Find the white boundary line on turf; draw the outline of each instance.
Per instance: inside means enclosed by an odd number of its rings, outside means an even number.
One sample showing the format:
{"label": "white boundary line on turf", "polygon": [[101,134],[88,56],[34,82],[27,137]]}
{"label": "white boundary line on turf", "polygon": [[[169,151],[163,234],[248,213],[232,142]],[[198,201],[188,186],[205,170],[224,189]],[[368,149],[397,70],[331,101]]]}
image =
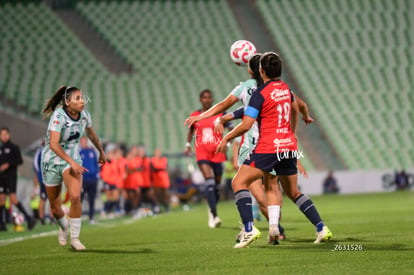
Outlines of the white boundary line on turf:
{"label": "white boundary line on turf", "polygon": [[[46,232],[30,235],[29,236],[12,238],[13,239],[0,240],[0,247],[26,240],[31,239],[41,238],[44,237],[56,235],[58,234],[58,230],[47,232]],[[110,228],[115,227],[120,224],[123,224],[128,225],[136,222],[142,220],[140,219],[128,219],[123,221],[120,223],[116,221],[108,223],[99,223],[95,226],[106,228]]]}
{"label": "white boundary line on turf", "polygon": [[9,239],[4,240],[0,240],[0,246],[5,246],[14,243],[30,239],[33,239],[45,237],[55,235],[57,235],[58,231],[56,229],[55,231],[45,232],[37,234],[31,235],[24,237],[20,237]]}

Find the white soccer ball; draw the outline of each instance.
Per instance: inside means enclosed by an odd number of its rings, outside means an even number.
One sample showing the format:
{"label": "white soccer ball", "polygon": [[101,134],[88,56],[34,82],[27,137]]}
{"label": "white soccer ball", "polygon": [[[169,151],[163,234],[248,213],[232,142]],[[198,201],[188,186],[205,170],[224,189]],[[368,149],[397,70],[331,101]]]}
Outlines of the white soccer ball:
{"label": "white soccer ball", "polygon": [[18,213],[13,213],[13,224],[16,225],[22,225],[24,222],[24,216],[22,214]]}
{"label": "white soccer ball", "polygon": [[234,42],[230,48],[230,56],[233,62],[238,65],[241,66],[247,66],[248,63],[251,57],[255,54],[256,54],[256,48],[252,42],[245,40],[239,40],[235,42]]}

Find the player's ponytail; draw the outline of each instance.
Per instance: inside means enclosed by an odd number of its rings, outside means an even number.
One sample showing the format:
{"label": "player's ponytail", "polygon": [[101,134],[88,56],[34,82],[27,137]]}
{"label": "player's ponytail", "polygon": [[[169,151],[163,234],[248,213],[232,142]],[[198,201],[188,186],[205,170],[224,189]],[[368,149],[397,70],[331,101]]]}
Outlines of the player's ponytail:
{"label": "player's ponytail", "polygon": [[282,65],[281,60],[278,54],[273,52],[268,52],[264,54],[263,54],[261,58],[260,59],[260,64],[264,71],[267,77],[271,79],[280,78],[282,71]]}
{"label": "player's ponytail", "polygon": [[257,87],[263,84],[263,81],[260,75],[260,70],[259,72],[260,64],[260,57],[263,55],[258,53],[252,56],[249,61],[249,67],[252,72],[252,79],[255,79],[257,84]]}
{"label": "player's ponytail", "polygon": [[42,112],[44,118],[48,117],[51,115],[58,105],[63,105],[61,106],[66,107],[68,98],[69,98],[72,92],[79,90],[78,88],[69,86],[61,86],[55,93],[48,101]]}

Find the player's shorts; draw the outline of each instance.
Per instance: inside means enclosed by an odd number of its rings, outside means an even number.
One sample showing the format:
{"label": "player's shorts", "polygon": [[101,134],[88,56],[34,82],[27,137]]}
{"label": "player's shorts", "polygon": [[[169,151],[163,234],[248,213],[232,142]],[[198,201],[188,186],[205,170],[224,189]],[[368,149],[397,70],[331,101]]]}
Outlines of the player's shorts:
{"label": "player's shorts", "polygon": [[42,177],[44,185],[48,187],[57,186],[63,183],[63,173],[65,170],[70,168],[70,164],[58,165],[51,165],[48,163],[42,162]]}
{"label": "player's shorts", "polygon": [[16,193],[17,187],[17,179],[14,177],[4,177],[0,178],[0,194],[5,194]]}
{"label": "player's shorts", "polygon": [[217,153],[215,152],[216,148],[215,147],[211,147],[205,148],[207,147],[198,146],[200,147],[196,147],[195,152],[196,150],[196,161],[198,162],[202,160],[205,160],[210,161],[214,163],[220,163],[226,161],[226,155],[223,153]]}
{"label": "player's shorts", "polygon": [[213,170],[214,176],[216,177],[221,176],[223,175],[224,167],[222,162],[218,163],[206,160],[199,160],[201,161],[197,161],[198,166],[199,165],[202,164],[208,164]]}
{"label": "player's shorts", "polygon": [[110,191],[115,190],[117,189],[117,185],[116,184],[112,184],[105,182],[103,184],[103,189],[106,191]]}
{"label": "player's shorts", "polygon": [[285,176],[297,174],[297,158],[290,151],[287,157],[282,153],[265,154],[255,153],[251,153],[246,159],[243,164],[253,167],[257,168],[270,173],[273,175],[287,175]]}

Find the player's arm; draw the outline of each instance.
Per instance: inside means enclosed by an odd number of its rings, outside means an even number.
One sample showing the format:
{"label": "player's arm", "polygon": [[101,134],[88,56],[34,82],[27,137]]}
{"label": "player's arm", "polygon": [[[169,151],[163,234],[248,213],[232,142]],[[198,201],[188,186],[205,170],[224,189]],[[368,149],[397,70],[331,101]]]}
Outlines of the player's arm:
{"label": "player's arm", "polygon": [[187,136],[187,141],[185,147],[185,154],[188,156],[190,156],[192,152],[191,146],[191,142],[193,138],[194,132],[195,131],[194,127],[191,126],[189,129]]}
{"label": "player's arm", "polygon": [[242,135],[248,131],[252,126],[256,120],[254,120],[256,119],[246,115],[243,119],[241,123],[226,135],[218,146],[216,150],[216,152],[225,152],[226,148],[228,142],[237,137]]}
{"label": "player's arm", "polygon": [[220,134],[224,132],[224,126],[231,121],[235,119],[240,119],[243,117],[244,113],[244,108],[245,107],[241,106],[239,108],[232,112],[228,114],[224,115],[219,118],[218,119],[216,124],[215,122],[215,132]]}
{"label": "player's arm", "polygon": [[186,125],[187,123],[190,128],[194,123],[199,121],[216,115],[224,112],[238,101],[237,97],[231,94],[225,98],[225,99],[218,103],[213,106],[205,112],[197,116],[192,116],[186,119],[185,124]]}
{"label": "player's arm", "polygon": [[83,171],[88,171],[88,170],[77,163],[69,156],[68,156],[60,145],[59,142],[61,134],[60,132],[49,130],[50,136],[50,149],[59,157],[65,161],[70,165],[73,172],[82,174],[85,172]]}
{"label": "player's arm", "polygon": [[86,128],[86,134],[98,151],[99,153],[99,161],[98,161],[101,165],[105,164],[106,160],[105,154],[103,149],[101,145],[98,137],[96,133],[91,126],[90,128]]}
{"label": "player's arm", "polygon": [[234,169],[238,170],[239,166],[238,168],[238,155],[240,142],[236,139],[235,139],[233,143],[233,165]]}
{"label": "player's arm", "polygon": [[293,134],[296,134],[297,124],[298,126],[299,114],[299,107],[296,101],[293,101],[291,104],[291,127]]}
{"label": "player's arm", "polygon": [[313,122],[314,122],[314,120],[309,114],[309,110],[307,104],[299,97],[295,94],[294,93],[295,99],[299,107],[299,110],[302,115],[302,119],[305,123],[305,125],[309,124]]}

